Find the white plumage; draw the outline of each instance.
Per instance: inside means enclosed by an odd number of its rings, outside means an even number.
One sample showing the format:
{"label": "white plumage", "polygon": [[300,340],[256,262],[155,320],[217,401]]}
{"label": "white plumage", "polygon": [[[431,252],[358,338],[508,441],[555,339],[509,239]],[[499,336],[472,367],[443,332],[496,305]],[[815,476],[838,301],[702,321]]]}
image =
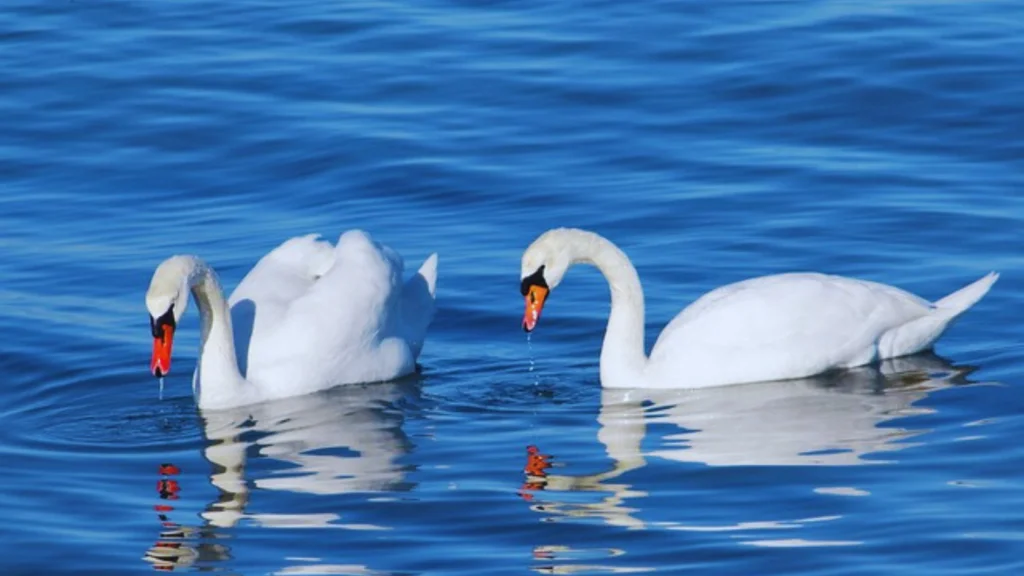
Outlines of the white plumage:
{"label": "white plumage", "polygon": [[[848,368],[927,350],[951,323],[984,296],[999,276],[993,272],[968,286],[933,303],[895,287],[867,281],[816,273],[789,273],[755,278],[714,289],[688,306],[666,326],[647,357],[644,351],[644,300],[639,278],[627,255],[598,234],[576,229],[555,229],[542,234],[523,254],[521,274],[527,284],[542,275],[546,290],[555,288],[573,263],[595,264],[610,283],[612,305],[601,353],[600,369],[602,385],[611,388],[690,388],[808,377],[834,369]],[[539,307],[527,298],[527,310],[535,317]]]}
{"label": "white plumage", "polygon": [[434,313],[438,256],[431,254],[412,278],[403,282],[403,260],[394,250],[373,241],[364,231],[346,231],[335,246],[312,235],[289,239],[265,256],[249,271],[226,302],[213,270],[196,256],[173,256],[156,270],[147,297],[147,306],[154,319],[172,309],[176,320],[183,314],[191,290],[199,306],[203,325],[201,348],[193,380],[197,401],[202,408],[221,408],[312,392],[337,385],[390,380],[412,373]]}

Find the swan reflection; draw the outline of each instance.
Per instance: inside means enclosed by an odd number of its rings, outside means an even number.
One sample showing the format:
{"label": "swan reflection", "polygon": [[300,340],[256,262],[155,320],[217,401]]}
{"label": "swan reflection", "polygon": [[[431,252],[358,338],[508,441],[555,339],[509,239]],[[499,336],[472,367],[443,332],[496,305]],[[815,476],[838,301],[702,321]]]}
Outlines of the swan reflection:
{"label": "swan reflection", "polygon": [[[406,491],[414,488],[406,479],[407,467],[400,462],[412,445],[402,430],[403,418],[400,404],[418,399],[419,387],[414,380],[341,387],[329,391],[227,410],[204,412],[201,417],[207,442],[203,456],[214,466],[209,479],[220,495],[200,513],[205,522],[201,527],[182,526],[168,521],[165,512],[172,507],[163,503],[161,541],[148,551],[145,558],[161,570],[176,569],[199,561],[229,558],[224,546],[210,543],[219,537],[219,529],[234,527],[244,519],[248,525],[279,528],[302,527],[373,529],[377,526],[342,524],[340,515],[330,512],[272,514],[247,510],[252,490],[281,491],[322,496],[365,492]],[[258,474],[247,473],[247,467],[254,454],[274,464]],[[176,499],[165,494],[161,492],[161,499]]]}
{"label": "swan reflection", "polygon": [[[915,404],[934,390],[965,383],[972,367],[956,367],[932,354],[888,360],[878,365],[813,378],[691,390],[624,390],[602,389],[598,436],[613,464],[609,470],[593,475],[558,475],[530,460],[523,498],[534,501],[533,509],[558,517],[595,517],[610,525],[644,528],[627,501],[647,494],[616,478],[646,465],[646,457],[712,466],[848,466],[886,463],[884,455],[915,445],[909,439],[926,431],[893,425],[892,420],[931,411]],[[645,452],[640,449],[648,424],[671,425],[676,430],[658,439],[656,449]],[[583,491],[601,494],[598,502],[559,502],[552,491]],[[536,494],[541,490],[546,491],[543,503]]]}
{"label": "swan reflection", "polygon": [[[324,525],[336,519],[334,514],[280,515],[243,513],[249,494],[249,482],[259,489],[287,491],[319,495],[404,490],[405,469],[398,461],[408,450],[410,444],[401,429],[403,415],[395,406],[403,397],[415,394],[417,389],[407,382],[344,386],[328,392],[270,402],[241,409],[211,412],[203,415],[208,446],[204,455],[216,467],[210,481],[223,492],[221,501],[211,504],[202,516],[216,526],[233,526],[243,516],[264,525]],[[292,465],[249,480],[245,476],[246,454],[255,446],[258,455]],[[255,438],[251,441],[243,440],[246,436]]]}

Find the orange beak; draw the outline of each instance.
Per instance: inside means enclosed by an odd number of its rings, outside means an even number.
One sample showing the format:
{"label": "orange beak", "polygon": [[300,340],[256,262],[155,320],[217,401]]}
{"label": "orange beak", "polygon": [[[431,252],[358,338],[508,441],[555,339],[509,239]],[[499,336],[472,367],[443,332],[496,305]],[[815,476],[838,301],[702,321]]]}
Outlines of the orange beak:
{"label": "orange beak", "polygon": [[525,311],[523,321],[523,330],[530,333],[535,327],[539,319],[546,298],[550,289],[536,285],[531,285],[525,297]]}
{"label": "orange beak", "polygon": [[154,376],[159,377],[165,376],[169,371],[173,341],[174,327],[168,324],[162,326],[163,332],[162,337],[154,338],[153,353],[151,363],[151,370]]}

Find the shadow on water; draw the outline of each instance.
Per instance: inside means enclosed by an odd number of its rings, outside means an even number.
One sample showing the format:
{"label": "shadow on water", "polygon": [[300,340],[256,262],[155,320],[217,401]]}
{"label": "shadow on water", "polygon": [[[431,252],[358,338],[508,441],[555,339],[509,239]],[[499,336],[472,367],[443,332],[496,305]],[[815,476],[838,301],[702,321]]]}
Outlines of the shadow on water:
{"label": "shadow on water", "polygon": [[[340,387],[326,392],[228,410],[203,412],[201,416],[206,445],[202,453],[213,469],[208,479],[218,492],[217,497],[201,511],[202,526],[187,526],[170,520],[174,508],[170,501],[179,499],[180,487],[174,476],[180,471],[173,463],[161,463],[158,490],[161,502],[155,507],[162,525],[158,541],[146,551],[144,559],[158,570],[170,570],[225,561],[231,558],[224,531],[243,523],[268,528],[356,527],[340,524],[341,517],[333,512],[272,514],[248,511],[253,490],[310,494],[319,496],[374,492],[410,491],[414,485],[406,481],[407,467],[400,462],[412,446],[402,429],[404,418],[400,406],[405,402],[416,402],[420,393],[417,377],[395,382]],[[258,460],[262,469],[256,473],[248,469]]]}
{"label": "shadow on water", "polygon": [[[552,473],[558,461],[532,445],[527,452],[526,480],[519,494],[534,511],[557,518],[594,518],[608,525],[637,529],[648,527],[627,501],[644,497],[648,494],[621,480],[622,475],[648,465],[648,457],[713,467],[746,466],[845,466],[888,464],[882,455],[915,446],[909,439],[925,432],[892,425],[896,419],[930,411],[915,404],[933,391],[970,382],[966,378],[976,368],[965,366],[955,367],[938,356],[927,354],[886,361],[880,365],[804,379],[692,390],[602,390],[598,437],[613,465],[597,474],[567,475]],[[641,448],[649,425],[670,426],[676,431],[658,438],[657,448],[646,452]],[[573,493],[590,492],[601,495],[597,502],[580,503]]]}

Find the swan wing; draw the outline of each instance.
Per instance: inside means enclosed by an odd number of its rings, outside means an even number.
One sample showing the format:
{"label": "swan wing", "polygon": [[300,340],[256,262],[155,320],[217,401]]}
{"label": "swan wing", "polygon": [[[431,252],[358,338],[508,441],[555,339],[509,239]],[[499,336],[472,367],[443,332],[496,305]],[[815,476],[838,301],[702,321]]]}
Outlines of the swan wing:
{"label": "swan wing", "polygon": [[[338,384],[389,380],[411,372],[415,367],[415,358],[433,311],[434,271],[428,283],[424,278],[422,285],[429,288],[429,313],[405,308],[428,303],[413,289],[407,294],[402,280],[404,267],[403,258],[392,249],[374,241],[364,232],[356,230],[344,233],[332,249],[326,265],[314,257],[312,270],[319,274],[307,281],[306,290],[297,290],[302,281],[289,276],[272,280],[290,284],[280,292],[295,297],[281,310],[272,310],[281,317],[272,331],[263,332],[257,316],[256,332],[249,355],[251,365],[260,369],[250,377],[273,396],[276,388],[285,388],[293,395],[298,387],[314,390]],[[419,321],[415,335],[404,320],[407,315]],[[417,287],[418,273],[409,283]],[[409,341],[410,336],[418,336],[416,343]]]}
{"label": "swan wing", "polygon": [[239,369],[243,377],[247,377],[251,358],[259,358],[262,342],[275,332],[282,323],[292,302],[308,292],[321,276],[330,268],[334,260],[334,246],[320,238],[318,233],[289,239],[261,258],[242,280],[232,293],[228,301],[231,312],[232,327]]}
{"label": "swan wing", "polygon": [[289,304],[306,293],[321,276],[330,268],[334,261],[334,247],[328,242],[320,239],[318,233],[289,239],[261,258],[242,280],[229,297],[229,306],[233,307],[248,299],[261,308],[261,332],[268,332],[285,314]]}
{"label": "swan wing", "polygon": [[[698,299],[668,324],[653,347],[649,363],[662,381],[692,378],[696,386],[802,377],[834,368],[853,366],[871,361],[876,353],[878,340],[888,331],[928,315],[934,307],[929,302],[898,288],[868,281],[814,273],[793,273],[756,278],[718,288]],[[686,386],[681,381],[671,386]]]}

